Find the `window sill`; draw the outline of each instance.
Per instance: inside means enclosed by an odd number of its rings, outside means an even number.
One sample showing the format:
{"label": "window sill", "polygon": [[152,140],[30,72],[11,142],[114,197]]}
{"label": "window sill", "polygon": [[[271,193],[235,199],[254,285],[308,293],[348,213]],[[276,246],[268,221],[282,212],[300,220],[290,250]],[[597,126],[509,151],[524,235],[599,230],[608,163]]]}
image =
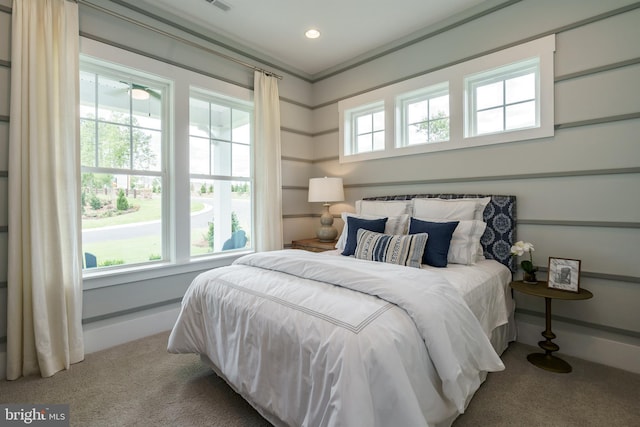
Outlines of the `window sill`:
{"label": "window sill", "polygon": [[246,250],[225,254],[218,254],[206,257],[192,259],[180,264],[165,262],[154,263],[147,265],[142,265],[132,266],[128,268],[120,268],[116,270],[106,270],[91,272],[84,271],[83,278],[83,290],[88,290],[111,286],[123,285],[128,283],[182,274],[208,270],[229,265],[238,258],[252,252],[251,250]]}

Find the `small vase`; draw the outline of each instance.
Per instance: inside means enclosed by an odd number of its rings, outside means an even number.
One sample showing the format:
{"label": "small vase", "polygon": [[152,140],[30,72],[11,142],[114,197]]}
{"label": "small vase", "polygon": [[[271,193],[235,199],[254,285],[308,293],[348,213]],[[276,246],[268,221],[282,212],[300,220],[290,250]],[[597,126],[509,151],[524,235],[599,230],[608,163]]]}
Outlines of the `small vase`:
{"label": "small vase", "polygon": [[523,275],[523,282],[529,284],[536,284],[538,283],[535,272],[527,273],[529,272],[524,272]]}

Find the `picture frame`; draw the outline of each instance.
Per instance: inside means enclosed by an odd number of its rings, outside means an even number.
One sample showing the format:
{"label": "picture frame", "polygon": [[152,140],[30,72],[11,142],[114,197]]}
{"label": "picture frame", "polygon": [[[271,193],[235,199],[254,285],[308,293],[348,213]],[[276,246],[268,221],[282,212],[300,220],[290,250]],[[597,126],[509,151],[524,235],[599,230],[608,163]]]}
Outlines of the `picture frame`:
{"label": "picture frame", "polygon": [[579,285],[580,281],[580,273],[581,261],[576,259],[570,259],[549,257],[548,270],[548,288],[577,293],[579,293],[580,289]]}

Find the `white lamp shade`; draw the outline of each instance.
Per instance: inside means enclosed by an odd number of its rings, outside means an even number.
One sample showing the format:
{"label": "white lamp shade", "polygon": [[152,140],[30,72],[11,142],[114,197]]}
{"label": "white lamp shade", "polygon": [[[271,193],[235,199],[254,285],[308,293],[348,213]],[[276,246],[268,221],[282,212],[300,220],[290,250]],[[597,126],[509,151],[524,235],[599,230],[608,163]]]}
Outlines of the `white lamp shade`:
{"label": "white lamp shade", "polygon": [[320,202],[324,203],[331,202],[344,201],[344,196],[343,183],[342,178],[325,177],[323,178],[311,178],[309,181],[309,187],[308,202]]}

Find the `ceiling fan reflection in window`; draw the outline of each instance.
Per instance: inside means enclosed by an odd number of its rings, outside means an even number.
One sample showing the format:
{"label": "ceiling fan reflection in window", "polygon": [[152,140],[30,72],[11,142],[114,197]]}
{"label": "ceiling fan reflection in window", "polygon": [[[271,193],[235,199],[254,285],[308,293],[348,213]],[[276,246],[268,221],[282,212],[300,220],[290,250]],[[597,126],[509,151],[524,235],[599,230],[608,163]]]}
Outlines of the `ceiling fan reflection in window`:
{"label": "ceiling fan reflection in window", "polygon": [[138,100],[146,100],[152,97],[157,99],[161,99],[160,93],[156,91],[151,89],[148,86],[122,81],[120,82],[129,86],[129,90],[133,99]]}

